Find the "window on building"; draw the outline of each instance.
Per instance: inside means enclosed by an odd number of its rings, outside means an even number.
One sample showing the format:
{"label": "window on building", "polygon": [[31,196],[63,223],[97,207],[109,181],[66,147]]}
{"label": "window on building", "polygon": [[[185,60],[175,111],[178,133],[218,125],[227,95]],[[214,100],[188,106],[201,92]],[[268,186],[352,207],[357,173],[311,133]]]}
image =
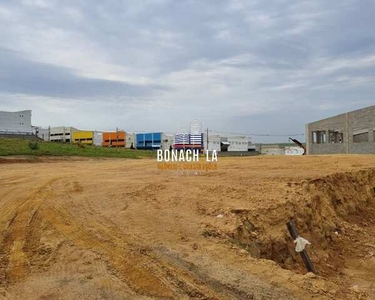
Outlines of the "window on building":
{"label": "window on building", "polygon": [[314,131],[312,133],[312,143],[316,144],[317,142],[317,133],[318,132]]}
{"label": "window on building", "polygon": [[368,131],[363,131],[361,132],[353,133],[353,143],[355,143],[368,142],[369,140],[369,135]]}
{"label": "window on building", "polygon": [[329,131],[329,143],[343,143],[343,133],[338,131]]}
{"label": "window on building", "polygon": [[325,131],[321,131],[320,133],[321,139],[321,143],[327,143],[327,139],[326,132]]}
{"label": "window on building", "polygon": [[312,134],[312,140],[314,144],[320,144],[327,143],[327,138],[326,131],[313,131]]}

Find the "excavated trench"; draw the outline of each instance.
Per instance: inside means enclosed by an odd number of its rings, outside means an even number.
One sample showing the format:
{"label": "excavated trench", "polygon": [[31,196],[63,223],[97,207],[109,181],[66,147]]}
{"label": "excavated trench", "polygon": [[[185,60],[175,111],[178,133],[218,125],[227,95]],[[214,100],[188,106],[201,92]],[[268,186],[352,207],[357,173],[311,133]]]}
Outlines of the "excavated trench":
{"label": "excavated trench", "polygon": [[290,196],[288,200],[271,208],[254,210],[233,210],[237,217],[240,225],[233,231],[226,233],[226,237],[232,243],[248,251],[251,256],[275,261],[282,267],[300,273],[306,272],[299,254],[295,252],[295,246],[287,230],[286,222],[293,219],[301,236],[309,240],[312,245],[307,248],[308,252],[318,271],[319,275],[328,277],[338,273],[345,267],[345,263],[348,258],[366,256],[369,245],[374,247],[372,237],[375,230],[374,224],[375,216],[375,169],[367,169],[359,171],[334,174],[321,178],[291,184]]}

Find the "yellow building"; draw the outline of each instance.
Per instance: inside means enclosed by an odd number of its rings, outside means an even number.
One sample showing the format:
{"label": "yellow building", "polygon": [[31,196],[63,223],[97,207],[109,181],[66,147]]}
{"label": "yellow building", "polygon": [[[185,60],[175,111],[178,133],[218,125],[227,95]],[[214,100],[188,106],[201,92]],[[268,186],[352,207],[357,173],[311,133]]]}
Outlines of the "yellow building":
{"label": "yellow building", "polygon": [[73,132],[73,140],[72,138],[73,143],[79,143],[83,144],[92,145],[93,143],[93,139],[94,135],[93,131],[76,131],[78,132]]}

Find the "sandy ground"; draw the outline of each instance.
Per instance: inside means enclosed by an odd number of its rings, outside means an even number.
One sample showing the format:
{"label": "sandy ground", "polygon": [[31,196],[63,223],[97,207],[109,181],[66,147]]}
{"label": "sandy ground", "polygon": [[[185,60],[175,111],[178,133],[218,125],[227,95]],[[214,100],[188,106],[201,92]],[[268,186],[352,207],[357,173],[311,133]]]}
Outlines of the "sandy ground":
{"label": "sandy ground", "polygon": [[[31,162],[18,159],[9,164],[9,159],[0,159],[0,299],[340,299],[375,299],[375,156],[338,156],[219,158],[217,171],[204,172],[200,175],[158,170],[154,160],[94,159],[43,159]],[[296,253],[285,223],[293,218],[302,236],[312,243],[307,249],[318,272],[317,276],[306,272],[300,256]]]}

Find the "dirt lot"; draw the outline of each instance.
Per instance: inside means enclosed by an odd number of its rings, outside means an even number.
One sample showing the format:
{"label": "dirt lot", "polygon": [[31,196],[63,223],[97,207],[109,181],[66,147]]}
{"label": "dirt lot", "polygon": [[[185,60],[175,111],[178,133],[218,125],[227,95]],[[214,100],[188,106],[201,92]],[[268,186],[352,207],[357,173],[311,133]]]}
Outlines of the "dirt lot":
{"label": "dirt lot", "polygon": [[[309,157],[271,157],[219,158],[218,169],[200,175],[158,170],[154,160],[96,159],[45,159],[29,161],[1,159],[0,167],[0,299],[266,299],[375,299],[375,156],[313,156]],[[285,223],[293,217],[301,235],[313,244],[307,248],[319,274],[306,273],[300,256],[296,253]]]}

